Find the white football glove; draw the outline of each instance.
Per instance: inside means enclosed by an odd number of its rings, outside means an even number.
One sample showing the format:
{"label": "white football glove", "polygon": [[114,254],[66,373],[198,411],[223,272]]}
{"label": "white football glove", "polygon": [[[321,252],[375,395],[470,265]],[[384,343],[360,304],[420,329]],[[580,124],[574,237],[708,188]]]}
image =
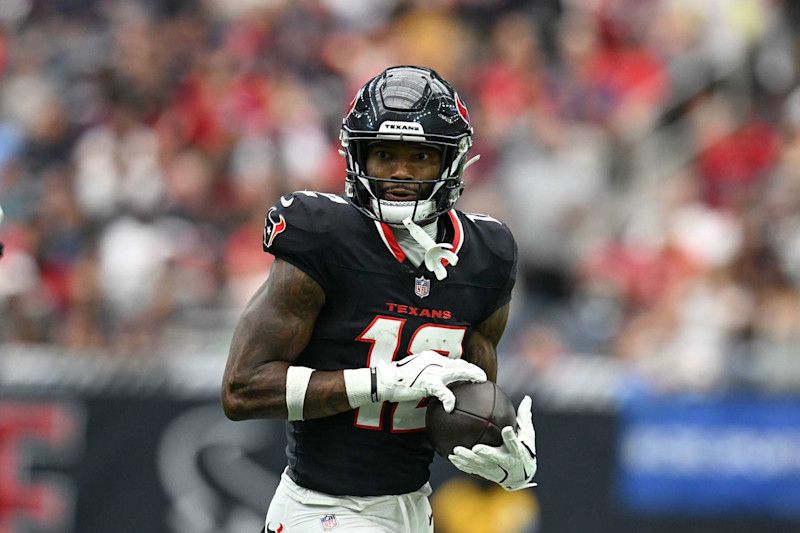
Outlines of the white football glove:
{"label": "white football glove", "polygon": [[378,382],[378,401],[398,402],[418,400],[424,397],[435,396],[442,402],[446,412],[451,412],[455,405],[455,396],[446,385],[458,381],[482,382],[487,379],[485,372],[478,366],[461,359],[451,359],[434,351],[427,350],[417,354],[411,355],[399,361],[394,361],[390,364],[380,360],[377,366]]}
{"label": "white football glove", "polygon": [[463,472],[476,475],[495,482],[508,491],[514,491],[536,486],[532,481],[537,469],[535,445],[535,433],[532,422],[530,397],[526,395],[518,407],[517,416],[518,429],[515,434],[513,427],[507,425],[502,431],[503,445],[496,447],[479,444],[470,449],[460,446],[455,447],[452,454],[448,456],[449,461]]}
{"label": "white football glove", "polygon": [[419,400],[429,396],[436,396],[443,404],[445,411],[451,412],[455,405],[455,396],[446,385],[459,381],[481,382],[487,379],[485,372],[478,366],[461,359],[451,359],[434,351],[427,350],[390,363],[380,361],[375,367],[349,370],[344,371],[346,389],[350,406],[355,408],[370,402],[398,402]]}

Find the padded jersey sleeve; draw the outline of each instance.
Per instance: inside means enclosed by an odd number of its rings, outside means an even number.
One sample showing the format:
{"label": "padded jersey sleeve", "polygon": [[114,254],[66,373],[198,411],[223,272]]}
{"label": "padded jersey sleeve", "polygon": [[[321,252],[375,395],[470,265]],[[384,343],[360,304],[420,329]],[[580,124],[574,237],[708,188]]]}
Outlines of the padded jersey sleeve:
{"label": "padded jersey sleeve", "polygon": [[498,293],[498,298],[487,314],[487,317],[508,303],[511,299],[512,291],[516,281],[518,256],[518,249],[514,238],[509,228],[504,223],[495,231],[495,235],[492,240],[495,246],[495,252],[498,259],[498,263],[501,267],[499,271],[502,277],[502,288]]}
{"label": "padded jersey sleeve", "polygon": [[507,281],[501,293],[498,302],[495,307],[495,310],[500,308],[511,300],[511,294],[516,281],[518,257],[518,248],[514,238],[507,226],[503,226],[506,230],[510,243],[510,247],[512,251],[511,256],[511,260],[508,264]]}
{"label": "padded jersey sleeve", "polygon": [[480,271],[480,275],[493,289],[494,297],[488,301],[485,309],[484,320],[511,300],[511,294],[516,281],[517,271],[518,251],[516,242],[510,229],[507,225],[492,217],[485,215],[466,213],[465,217],[466,223],[471,225],[474,238],[474,244],[480,249],[481,263],[483,267]]}
{"label": "padded jersey sleeve", "polygon": [[285,195],[269,209],[265,221],[263,244],[264,251],[292,264],[313,278],[327,293],[331,285],[330,273],[327,263],[330,248],[333,244],[330,220],[335,214],[331,212],[336,202],[331,201],[330,197],[319,193],[302,192]]}

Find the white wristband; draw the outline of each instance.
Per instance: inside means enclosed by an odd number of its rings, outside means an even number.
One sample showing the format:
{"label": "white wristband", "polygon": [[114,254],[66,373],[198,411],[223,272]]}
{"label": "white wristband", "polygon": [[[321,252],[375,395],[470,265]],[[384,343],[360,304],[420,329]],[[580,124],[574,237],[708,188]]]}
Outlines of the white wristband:
{"label": "white wristband", "polygon": [[344,376],[345,384],[349,405],[354,409],[377,400],[377,394],[373,390],[373,380],[374,368],[361,368],[357,369],[348,369],[344,370]]}
{"label": "white wristband", "polygon": [[288,420],[293,421],[303,420],[303,410],[306,393],[313,369],[299,366],[289,366],[287,370],[286,379],[286,402],[288,414]]}

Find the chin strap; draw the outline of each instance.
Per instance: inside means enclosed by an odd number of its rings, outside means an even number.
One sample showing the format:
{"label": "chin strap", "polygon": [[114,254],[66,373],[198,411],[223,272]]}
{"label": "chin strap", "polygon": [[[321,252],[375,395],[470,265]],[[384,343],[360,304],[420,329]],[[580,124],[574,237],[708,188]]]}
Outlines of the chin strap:
{"label": "chin strap", "polygon": [[426,250],[424,258],[424,262],[427,269],[435,274],[436,278],[441,281],[447,277],[447,271],[443,263],[444,259],[454,266],[458,263],[458,257],[454,252],[450,251],[452,245],[448,243],[436,243],[425,231],[425,230],[412,221],[411,217],[407,217],[403,222],[413,238]]}

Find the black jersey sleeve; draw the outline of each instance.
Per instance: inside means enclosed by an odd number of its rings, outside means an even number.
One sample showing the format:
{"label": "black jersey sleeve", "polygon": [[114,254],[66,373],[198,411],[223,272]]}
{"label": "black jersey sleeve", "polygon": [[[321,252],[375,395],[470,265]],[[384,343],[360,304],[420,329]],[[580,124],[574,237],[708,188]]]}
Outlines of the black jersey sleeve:
{"label": "black jersey sleeve", "polygon": [[511,300],[511,294],[516,281],[518,254],[518,249],[514,238],[508,226],[503,224],[494,230],[495,234],[490,241],[494,246],[494,252],[497,258],[500,269],[502,283],[502,289],[498,293],[498,298],[487,314],[487,317],[506,304]]}
{"label": "black jersey sleeve", "polygon": [[506,283],[495,308],[495,310],[503,306],[511,300],[511,294],[516,281],[518,257],[518,248],[513,236],[508,228],[504,226],[508,234],[512,251],[511,260],[508,264],[508,270]]}
{"label": "black jersey sleeve", "polygon": [[511,300],[511,293],[516,281],[518,254],[517,246],[510,228],[505,224],[489,216],[476,214],[466,214],[466,224],[470,225],[475,244],[480,251],[480,260],[481,266],[478,270],[478,275],[488,287],[492,287],[494,295],[487,303],[484,314],[484,320]]}
{"label": "black jersey sleeve", "polygon": [[338,196],[304,191],[285,195],[270,208],[265,219],[263,246],[264,251],[292,264],[313,278],[328,293],[331,285],[330,272],[328,267],[331,250],[336,246],[335,218],[337,209],[347,202]]}

